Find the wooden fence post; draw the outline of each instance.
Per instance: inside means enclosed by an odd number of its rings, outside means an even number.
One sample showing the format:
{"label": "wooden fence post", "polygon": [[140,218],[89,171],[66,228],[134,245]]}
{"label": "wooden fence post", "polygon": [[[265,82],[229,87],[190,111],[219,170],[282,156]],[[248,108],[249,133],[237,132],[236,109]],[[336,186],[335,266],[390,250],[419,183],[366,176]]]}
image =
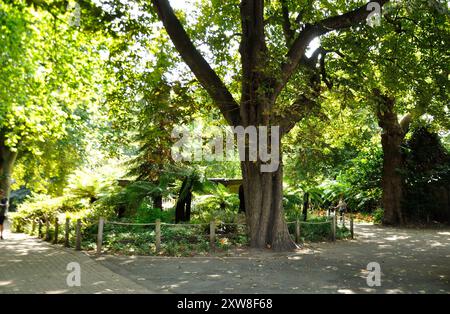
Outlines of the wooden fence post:
{"label": "wooden fence post", "polygon": [[70,218],[66,217],[65,228],[65,235],[64,246],[68,248],[70,246],[69,243],[70,227]]}
{"label": "wooden fence post", "polygon": [[46,227],[45,240],[48,241],[50,240],[50,222],[48,218],[46,218]]}
{"label": "wooden fence post", "polygon": [[161,220],[159,219],[157,219],[155,223],[155,243],[156,253],[159,253],[161,248]]}
{"label": "wooden fence post", "polygon": [[353,215],[351,212],[350,217],[350,227],[351,239],[354,239],[354,224]]}
{"label": "wooden fence post", "polygon": [[36,222],[34,219],[32,222],[32,226],[31,235],[34,235],[36,227]]}
{"label": "wooden fence post", "polygon": [[336,211],[334,215],[333,214],[332,227],[332,239],[334,243],[336,240],[336,226],[337,222],[336,215]]}
{"label": "wooden fence post", "polygon": [[295,223],[295,235],[296,243],[300,243],[300,221],[297,219]]}
{"label": "wooden fence post", "polygon": [[38,226],[38,238],[41,238],[42,236],[42,223],[41,219],[39,219]]}
{"label": "wooden fence post", "polygon": [[98,230],[97,241],[97,254],[100,255],[101,253],[103,237],[104,217],[100,217],[99,220]]}
{"label": "wooden fence post", "polygon": [[81,219],[78,219],[76,223],[76,245],[75,249],[79,251],[81,250]]}
{"label": "wooden fence post", "polygon": [[215,222],[213,219],[210,223],[210,248],[211,252],[215,252],[215,242],[216,238],[215,233]]}
{"label": "wooden fence post", "polygon": [[54,237],[53,244],[57,244],[58,242],[59,225],[58,219],[57,217],[55,220],[55,224],[54,229],[55,227]]}

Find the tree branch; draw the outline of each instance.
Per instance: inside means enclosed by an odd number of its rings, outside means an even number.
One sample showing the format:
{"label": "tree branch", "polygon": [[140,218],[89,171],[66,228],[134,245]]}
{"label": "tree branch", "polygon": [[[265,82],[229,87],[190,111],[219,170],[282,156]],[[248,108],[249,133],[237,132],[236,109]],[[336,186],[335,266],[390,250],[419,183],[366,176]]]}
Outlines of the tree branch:
{"label": "tree branch", "polygon": [[282,136],[286,134],[299,122],[303,119],[308,116],[314,111],[320,108],[316,97],[307,97],[306,95],[302,94],[287,108],[283,110],[283,111],[280,115],[275,118],[275,125],[280,125],[280,133]]}
{"label": "tree branch", "polygon": [[241,103],[240,113],[242,125],[250,125],[260,123],[268,117],[265,113],[261,115],[258,113],[267,112],[271,109],[269,107],[271,104],[267,101],[265,101],[266,97],[265,93],[258,92],[262,90],[267,90],[268,82],[270,78],[265,68],[268,62],[268,52],[265,39],[264,26],[264,0],[241,0],[240,9],[242,35],[239,50],[241,57],[242,74],[241,83]]}
{"label": "tree branch", "polygon": [[281,135],[287,134],[297,123],[313,112],[318,110],[320,108],[320,104],[318,100],[320,93],[320,76],[317,72],[317,67],[316,67],[318,60],[320,54],[321,56],[321,51],[317,51],[309,58],[303,60],[304,64],[308,69],[310,71],[309,78],[311,89],[308,91],[299,95],[297,99],[289,106],[285,108],[282,112],[275,116],[275,123],[280,126]]}
{"label": "tree branch", "polygon": [[287,46],[289,47],[290,46],[293,39],[295,33],[294,32],[291,27],[291,23],[289,17],[289,11],[286,0],[281,0],[281,6],[283,22],[282,24],[283,28],[283,30]]}
{"label": "tree branch", "polygon": [[[366,20],[371,11],[367,9],[367,4],[354,10],[341,15],[330,17],[317,22],[313,24],[307,24],[294,41],[286,56],[287,61],[281,65],[280,78],[275,85],[273,89],[272,100],[275,101],[275,100],[294,72],[297,68],[305,53],[307,47],[312,40],[317,37],[325,34],[331,31],[343,29],[356,25]],[[378,2],[382,6],[390,0],[375,0],[368,3]]]}
{"label": "tree branch", "polygon": [[401,119],[399,123],[402,130],[404,134],[407,134],[409,130],[413,117],[411,113],[408,113]]}
{"label": "tree branch", "polygon": [[207,91],[220,110],[227,121],[231,125],[239,125],[239,106],[225,85],[208,63],[193,44],[181,23],[175,14],[168,0],[152,0],[153,5],[168,34],[182,58],[192,71],[201,84]]}
{"label": "tree branch", "polygon": [[320,70],[322,78],[322,79],[326,85],[329,89],[332,89],[333,85],[333,83],[329,80],[326,72],[325,63],[325,58],[328,51],[322,48],[322,50],[320,62]]}
{"label": "tree branch", "polygon": [[[319,46],[309,58],[305,56],[301,59],[300,63],[310,71],[310,82],[311,90],[309,95],[303,93],[297,98],[293,104],[283,110],[283,112],[275,117],[276,122],[280,126],[282,136],[287,133],[300,121],[308,115],[320,108],[320,104],[317,100],[320,95],[320,78],[322,75],[322,79],[328,88],[332,89],[332,83],[328,80],[325,68],[325,57],[328,52],[331,52]],[[317,66],[320,57],[320,61],[319,68]]]}

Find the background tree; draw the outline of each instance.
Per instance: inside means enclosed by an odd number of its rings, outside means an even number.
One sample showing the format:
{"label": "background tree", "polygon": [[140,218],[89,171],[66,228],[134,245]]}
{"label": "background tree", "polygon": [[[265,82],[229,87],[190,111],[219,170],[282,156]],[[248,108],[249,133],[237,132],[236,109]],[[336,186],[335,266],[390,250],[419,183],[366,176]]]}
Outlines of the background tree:
{"label": "background tree", "polygon": [[336,89],[340,91],[342,99],[352,102],[354,107],[370,105],[382,131],[381,140],[383,151],[383,160],[382,183],[383,193],[382,202],[384,210],[384,224],[400,224],[405,222],[402,209],[403,197],[403,185],[402,170],[403,166],[402,146],[412,122],[425,114],[433,116],[435,123],[439,123],[443,126],[448,126],[448,74],[449,56],[447,50],[449,43],[449,21],[447,11],[440,10],[430,2],[418,1],[409,1],[405,3],[396,2],[386,6],[382,24],[371,31],[363,31],[356,34],[347,33],[340,36],[329,36],[323,43],[325,50],[329,47],[341,47],[335,51],[331,48],[329,52],[335,57],[327,63],[332,79],[338,82]]}
{"label": "background tree", "polygon": [[[55,177],[63,178],[83,159],[81,153],[86,143],[79,139],[81,133],[85,132],[95,111],[94,103],[100,86],[94,83],[102,74],[95,69],[97,65],[90,42],[93,38],[88,39],[67,22],[69,16],[61,11],[49,11],[31,7],[24,1],[12,2],[0,2],[0,27],[2,28],[0,58],[2,69],[0,83],[0,149],[1,155],[0,162],[1,188],[10,193],[11,177],[15,162],[30,162],[27,171],[21,171],[21,175],[41,175],[49,181]],[[28,177],[18,181],[34,181]],[[65,166],[54,167],[58,163]]]}
{"label": "background tree", "polygon": [[[175,163],[171,157],[171,148],[176,140],[171,137],[173,128],[178,125],[184,125],[193,120],[192,114],[196,106],[188,87],[183,85],[176,81],[168,82],[166,75],[175,65],[165,38],[156,34],[141,36],[138,30],[136,35],[133,30],[126,33],[116,33],[113,41],[107,46],[108,55],[105,66],[113,79],[108,85],[106,100],[109,110],[109,119],[112,123],[114,134],[110,140],[120,147],[121,157],[127,159],[128,175],[136,181],[130,188],[136,187],[138,194],[147,193],[153,200],[153,206],[162,210],[162,203],[163,193],[167,194],[169,183],[173,183],[178,177],[172,167]],[[155,59],[148,55],[149,50],[159,57]]]}

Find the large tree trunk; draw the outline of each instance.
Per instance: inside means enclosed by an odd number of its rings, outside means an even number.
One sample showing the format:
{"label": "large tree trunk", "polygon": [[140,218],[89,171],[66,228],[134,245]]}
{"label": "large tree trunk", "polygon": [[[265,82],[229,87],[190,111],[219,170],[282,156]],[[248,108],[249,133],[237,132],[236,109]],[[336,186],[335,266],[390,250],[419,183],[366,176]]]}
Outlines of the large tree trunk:
{"label": "large tree trunk", "polygon": [[12,151],[9,147],[5,145],[3,136],[0,136],[0,187],[5,193],[5,197],[9,199],[10,192],[11,188],[11,177],[13,170],[14,165],[17,155],[17,151]]}
{"label": "large tree trunk", "polygon": [[[277,125],[270,113],[275,103],[276,97],[272,97],[274,79],[268,71],[270,58],[265,40],[264,19],[264,0],[243,0],[240,5],[242,36],[239,50],[241,55],[242,73],[241,98],[239,107],[240,123],[243,127],[262,126],[269,128]],[[259,153],[256,161],[251,161],[247,151],[245,161],[241,161],[247,223],[250,237],[250,246],[254,248],[265,248],[269,247],[275,250],[291,250],[297,247],[289,234],[285,220],[282,202],[283,188],[282,184],[283,178],[282,168],[281,147],[278,147],[279,159],[279,168],[273,172],[263,172],[261,168],[262,162],[262,157]],[[263,144],[258,133],[257,140],[259,148]],[[271,140],[268,140],[267,145],[270,151],[274,149],[271,145]]]}
{"label": "large tree trunk", "polygon": [[402,141],[402,137],[386,133],[382,135],[382,143],[384,156],[383,161],[382,183],[383,195],[382,200],[384,211],[384,217],[383,224],[402,224],[404,223],[402,211],[403,193],[402,184],[403,186],[402,177],[400,171],[402,164],[402,158],[400,149],[400,145]]}
{"label": "large tree trunk", "polygon": [[405,132],[399,122],[396,114],[394,110],[394,100],[387,97],[382,97],[383,102],[378,111],[378,116],[379,124],[383,131],[381,137],[383,153],[382,188],[383,192],[382,203],[384,210],[384,214],[383,223],[390,225],[404,224],[404,218],[402,210],[403,194],[403,183],[401,171],[403,164],[403,159],[401,149],[401,145],[404,139]]}
{"label": "large tree trunk", "polygon": [[259,163],[251,162],[242,162],[243,185],[244,189],[246,214],[247,223],[249,228],[250,246],[254,248],[272,248],[279,251],[295,249],[297,247],[291,237],[284,217],[284,212],[282,204],[282,165],[274,172],[261,172]]}

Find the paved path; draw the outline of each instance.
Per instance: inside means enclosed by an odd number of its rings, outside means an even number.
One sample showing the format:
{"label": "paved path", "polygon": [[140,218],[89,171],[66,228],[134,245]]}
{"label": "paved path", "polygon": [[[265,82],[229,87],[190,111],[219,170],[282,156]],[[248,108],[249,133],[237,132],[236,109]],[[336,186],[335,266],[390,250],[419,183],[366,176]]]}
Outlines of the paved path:
{"label": "paved path", "polygon": [[[147,257],[122,257],[104,256],[97,260],[110,269],[146,286],[153,291],[183,293],[446,293],[450,293],[450,229],[426,230],[386,228],[370,225],[356,225],[357,239],[352,241],[339,241],[335,243],[321,243],[310,245],[305,249],[290,254],[254,253],[239,254],[233,257],[179,258]],[[369,262],[378,262],[381,267],[381,287],[369,287],[366,280],[368,272],[366,268]]]}
{"label": "paved path", "polygon": [[[5,240],[0,241],[0,294],[5,293],[46,293],[51,294],[72,293],[149,293],[149,290],[101,265],[83,253],[50,244],[23,234],[15,234],[5,233]],[[80,264],[81,286],[69,287],[65,281],[71,271],[65,269],[70,262],[76,262]]]}
{"label": "paved path", "polygon": [[[426,230],[386,228],[368,225],[357,225],[357,239],[352,241],[339,241],[335,243],[320,243],[309,246],[295,253],[279,254],[264,252],[238,252],[233,256],[225,256],[190,258],[142,257],[126,257],[106,256],[91,258],[83,253],[55,246],[22,234],[6,234],[7,240],[0,242],[0,293],[148,293],[152,292],[165,293],[326,293],[450,293],[450,229]],[[368,287],[366,283],[367,272],[366,267],[370,261],[381,264],[381,287]],[[68,287],[66,283],[67,272],[66,267],[69,262],[78,262],[81,267],[81,287]]]}

